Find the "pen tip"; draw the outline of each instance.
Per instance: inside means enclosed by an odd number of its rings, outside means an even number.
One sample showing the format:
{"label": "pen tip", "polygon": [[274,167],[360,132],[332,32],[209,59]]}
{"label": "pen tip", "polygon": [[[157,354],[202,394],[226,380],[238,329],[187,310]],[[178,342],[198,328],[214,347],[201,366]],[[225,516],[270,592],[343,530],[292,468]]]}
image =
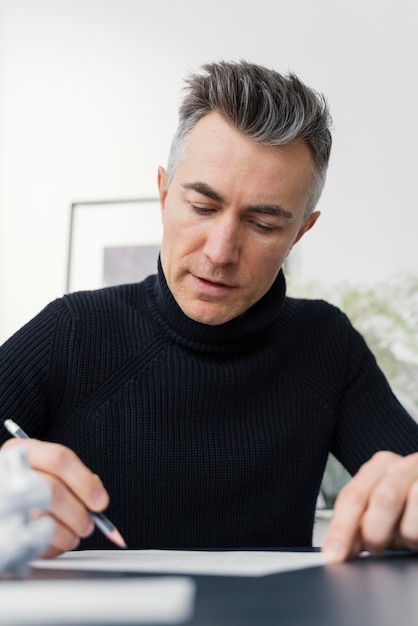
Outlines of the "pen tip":
{"label": "pen tip", "polygon": [[117,529],[114,529],[113,531],[108,534],[108,538],[121,548],[127,548],[127,546],[123,538]]}

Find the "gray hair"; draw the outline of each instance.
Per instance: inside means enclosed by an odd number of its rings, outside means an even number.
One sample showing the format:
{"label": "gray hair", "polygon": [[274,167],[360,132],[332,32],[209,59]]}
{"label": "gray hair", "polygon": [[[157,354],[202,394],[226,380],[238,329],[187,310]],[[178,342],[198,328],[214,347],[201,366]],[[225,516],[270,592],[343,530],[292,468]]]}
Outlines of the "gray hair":
{"label": "gray hair", "polygon": [[324,96],[306,86],[292,73],[284,76],[273,70],[254,64],[243,61],[237,62],[223,62],[202,65],[203,74],[191,74],[185,81],[187,93],[179,110],[179,124],[171,146],[167,169],[169,183],[173,177],[175,168],[182,157],[185,143],[188,134],[202,117],[212,111],[217,111],[238,130],[251,140],[270,147],[284,145],[298,138],[303,139],[309,146],[312,154],[315,171],[314,179],[309,194],[309,204],[306,217],[314,210],[324,186],[332,142],[330,129],[331,119]]}

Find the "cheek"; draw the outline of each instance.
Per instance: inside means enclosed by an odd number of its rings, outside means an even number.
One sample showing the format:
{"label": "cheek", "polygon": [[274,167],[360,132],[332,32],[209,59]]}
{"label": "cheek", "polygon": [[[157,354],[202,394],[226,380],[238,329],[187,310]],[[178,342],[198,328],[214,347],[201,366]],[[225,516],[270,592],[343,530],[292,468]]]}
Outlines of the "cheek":
{"label": "cheek", "polygon": [[251,281],[255,288],[256,293],[260,296],[264,295],[269,290],[277,276],[283,263],[284,258],[282,254],[278,255],[276,250],[275,254],[265,255],[259,255],[256,263],[255,258],[249,266],[252,268],[251,274],[252,273]]}
{"label": "cheek", "polygon": [[291,248],[291,241],[287,238],[282,240],[278,240],[272,243],[267,250],[265,250],[263,255],[260,254],[261,263],[263,270],[263,274],[267,277],[276,276],[282,266],[285,259]]}
{"label": "cheek", "polygon": [[165,258],[167,262],[172,262],[177,261],[191,254],[200,250],[203,244],[203,239],[197,229],[193,229],[189,224],[176,220],[166,219],[164,226],[163,235],[161,246],[161,258]]}

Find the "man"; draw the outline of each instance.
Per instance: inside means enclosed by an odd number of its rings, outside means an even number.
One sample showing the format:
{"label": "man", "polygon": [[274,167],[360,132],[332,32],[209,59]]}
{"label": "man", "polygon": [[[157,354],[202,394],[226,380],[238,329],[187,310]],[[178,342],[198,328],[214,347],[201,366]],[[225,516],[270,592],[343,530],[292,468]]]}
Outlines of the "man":
{"label": "man", "polygon": [[324,183],[331,145],[329,112],[323,99],[293,76],[285,77],[256,65],[243,62],[210,64],[188,81],[188,91],[180,111],[180,122],[171,150],[167,172],[160,167],[158,177],[164,231],[158,273],[139,284],[68,295],[52,303],[5,344],[0,352],[0,390],[2,418],[13,416],[35,440],[5,444],[26,446],[31,464],[53,487],[52,513],[57,528],[47,556],[78,547],[87,548],[112,547],[94,530],[87,510],[106,510],[131,548],[193,548],[311,546],[315,504],[328,454],[331,450],[355,477],[340,495],[324,550],[329,561],[341,561],[366,549],[378,554],[388,547],[418,548],[418,427],[396,400],[363,340],[342,313],[327,303],[286,298],[282,265],[290,250],[318,220],[316,206]]}

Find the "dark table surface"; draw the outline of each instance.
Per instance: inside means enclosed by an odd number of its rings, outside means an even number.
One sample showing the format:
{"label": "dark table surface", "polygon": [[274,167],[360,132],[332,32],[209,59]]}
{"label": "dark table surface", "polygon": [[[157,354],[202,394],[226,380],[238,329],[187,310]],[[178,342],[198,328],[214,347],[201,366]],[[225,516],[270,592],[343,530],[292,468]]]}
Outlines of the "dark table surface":
{"label": "dark table surface", "polygon": [[[392,554],[379,558],[361,558],[343,564],[315,567],[259,577],[193,576],[197,587],[195,610],[192,619],[187,622],[187,626],[394,626],[418,626],[418,554]],[[60,570],[39,570],[31,573],[30,578],[72,578],[138,576],[131,574],[90,574],[86,572],[64,572]]]}

